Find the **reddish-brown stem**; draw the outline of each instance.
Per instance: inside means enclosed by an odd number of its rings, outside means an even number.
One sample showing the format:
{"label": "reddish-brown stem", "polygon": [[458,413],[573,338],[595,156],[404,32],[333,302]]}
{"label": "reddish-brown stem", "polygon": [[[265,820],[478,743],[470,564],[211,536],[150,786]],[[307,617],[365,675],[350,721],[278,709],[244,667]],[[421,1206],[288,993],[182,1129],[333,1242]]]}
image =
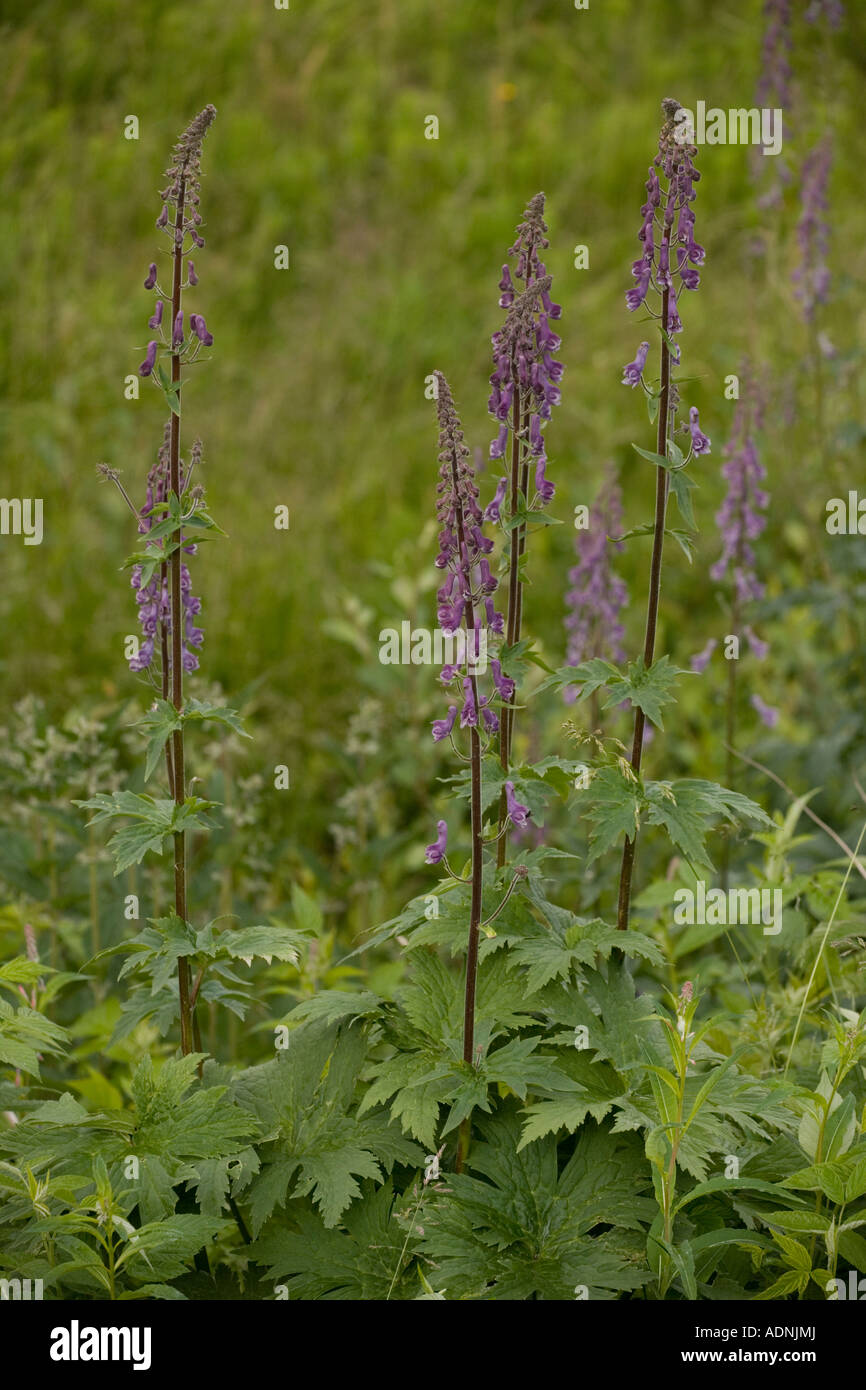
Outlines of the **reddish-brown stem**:
{"label": "reddish-brown stem", "polygon": [[[668,485],[668,470],[660,465],[657,469],[654,531],[644,648],[644,664],[647,669],[651,666],[654,656],[659,605]],[[662,294],[661,380],[658,418],[657,453],[666,458],[668,451],[667,441],[670,407],[670,371],[671,361],[667,338],[667,328],[670,290],[666,285]],[[628,929],[632,878],[637,835],[624,842],[619,887],[617,929]],[[637,775],[640,771],[645,723],[644,710],[636,708],[631,767]],[[670,241],[670,225],[665,226],[665,241]]]}
{"label": "reddish-brown stem", "polygon": [[[508,609],[506,621],[506,643],[512,647],[519,638],[520,594],[521,587],[519,578],[521,546],[520,528],[513,526],[510,536]],[[513,402],[511,467],[510,472],[510,511],[513,518],[517,513],[520,495],[521,416],[521,393],[516,378]],[[500,723],[500,762],[504,773],[509,771],[513,728],[513,710],[503,707]],[[503,832],[497,846],[497,866],[503,867],[506,859],[508,833],[505,827],[507,812],[505,789],[500,793],[499,812],[499,828]]]}
{"label": "reddish-brown stem", "polygon": [[[171,701],[179,713],[183,705],[183,622],[181,576],[181,533],[179,528],[170,538],[174,548],[170,556],[171,594]],[[182,301],[184,209],[185,195],[185,172],[181,171],[175,219],[172,308],[169,330],[172,334]],[[172,411],[170,427],[169,493],[180,498],[180,392],[181,366],[179,352],[173,352],[170,378],[175,389],[177,409]],[[181,1043],[182,1054],[186,1055],[194,1051],[193,1018],[190,1003],[190,971],[188,957],[180,957],[178,961]],[[185,836],[182,831],[174,834],[175,913],[183,923],[187,920]],[[182,727],[172,733],[173,798],[178,806],[183,806],[185,794],[184,742]]]}
{"label": "reddish-brown stem", "polygon": [[[167,629],[164,620],[160,618],[159,623],[161,654],[161,688],[163,700],[168,700],[170,693],[170,659]],[[174,798],[174,786],[171,741],[167,740],[165,746],[165,755],[167,776],[170,796]],[[161,606],[167,578],[167,563],[163,562],[160,567],[159,578],[159,601]]]}

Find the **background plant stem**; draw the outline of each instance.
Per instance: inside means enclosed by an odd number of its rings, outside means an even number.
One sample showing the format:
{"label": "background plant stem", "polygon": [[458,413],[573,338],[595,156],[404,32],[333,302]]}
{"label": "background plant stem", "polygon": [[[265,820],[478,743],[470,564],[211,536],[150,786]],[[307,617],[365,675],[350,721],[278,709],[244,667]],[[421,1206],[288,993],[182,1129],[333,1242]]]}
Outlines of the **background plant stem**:
{"label": "background plant stem", "polygon": [[[644,665],[648,669],[653,663],[658,616],[668,485],[668,470],[659,465],[657,471],[654,531],[644,649]],[[660,388],[657,441],[657,453],[667,458],[667,439],[670,408],[670,354],[666,334],[670,291],[666,286],[662,296],[661,322],[662,326]],[[632,878],[637,835],[624,842],[619,887],[617,929],[628,929]],[[645,721],[644,711],[637,707],[635,711],[635,725],[630,766],[637,775],[640,771]],[[665,238],[669,241],[671,228],[665,227]]]}

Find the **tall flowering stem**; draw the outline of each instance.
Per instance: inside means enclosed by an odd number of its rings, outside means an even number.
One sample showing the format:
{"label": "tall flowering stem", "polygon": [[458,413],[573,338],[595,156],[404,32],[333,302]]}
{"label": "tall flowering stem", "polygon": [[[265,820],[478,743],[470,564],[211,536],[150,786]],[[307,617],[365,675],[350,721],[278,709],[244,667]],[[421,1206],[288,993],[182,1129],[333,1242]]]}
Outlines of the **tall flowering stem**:
{"label": "tall flowering stem", "polygon": [[[180,409],[182,362],[213,341],[201,316],[191,315],[189,337],[185,337],[183,323],[184,258],[205,244],[199,230],[202,219],[199,210],[202,141],[217,112],[210,104],[192,121],[175,146],[162,194],[163,206],[156,225],[171,238],[172,276],[171,311],[168,328],[170,336],[170,387],[165,391],[171,407],[168,467],[169,496],[181,499],[180,431]],[[169,681],[165,666],[167,642],[162,628],[164,690],[179,713],[183,708],[184,642],[185,623],[182,557],[182,529],[179,525],[169,539],[170,619]],[[178,961],[181,1043],[183,1054],[192,1052],[195,1044],[194,1006],[191,1001],[189,960],[182,956]],[[183,805],[186,794],[183,725],[171,734],[171,753],[167,760],[171,795],[178,806]],[[175,914],[183,922],[187,921],[186,835],[182,831],[174,835]],[[140,374],[152,375],[159,344],[151,342]],[[155,265],[147,279],[156,284]],[[161,324],[161,307],[154,316]],[[190,281],[197,278],[190,268]]]}
{"label": "tall flowering stem", "polygon": [[[682,290],[695,290],[700,282],[696,266],[704,262],[704,249],[694,241],[694,213],[691,207],[700,175],[695,167],[696,147],[688,142],[688,122],[677,118],[681,108],[677,100],[668,98],[661,103],[665,119],[660,134],[658,152],[650,166],[646,187],[648,197],[641,210],[643,222],[638,234],[644,253],[633,263],[632,274],[637,284],[625,295],[630,312],[645,307],[660,324],[660,376],[657,390],[651,390],[644,380],[645,344],[641,344],[637,358],[625,369],[624,384],[634,387],[639,381],[656,400],[657,418],[656,454],[663,460],[672,459],[670,437],[678,403],[678,392],[671,378],[672,365],[681,359],[673,338],[682,328],[678,305]],[[660,596],[666,513],[669,487],[669,467],[657,466],[653,540],[643,658],[647,670],[654,660]],[[637,836],[625,840],[620,873],[617,925],[620,930],[628,929],[632,878]],[[630,764],[637,775],[640,771],[645,728],[645,713],[637,707]],[[698,454],[709,451],[709,440],[701,433],[696,409],[690,410],[691,453]],[[658,309],[647,302],[651,292]]]}
{"label": "tall flowering stem", "polygon": [[[517,260],[513,270],[507,262],[502,268],[499,305],[508,310],[505,323],[492,337],[494,371],[490,378],[492,390],[487,408],[498,424],[498,434],[489,447],[491,460],[510,458],[507,475],[500,482],[490,519],[500,520],[501,503],[507,494],[508,558],[508,600],[505,632],[508,649],[520,641],[523,603],[523,576],[528,513],[545,505],[554,496],[554,486],[546,477],[547,459],[542,429],[561,397],[559,387],[564,367],[552,357],[562,340],[550,329],[549,321],[561,318],[561,307],[550,299],[551,279],[539,254],[549,247],[543,192],[531,198],[508,254]],[[514,708],[503,708],[499,739],[499,756],[504,773],[510,769],[514,729]],[[501,792],[499,813],[498,866],[504,866],[507,849],[508,812],[506,794]]]}
{"label": "tall flowering stem", "polygon": [[[448,382],[439,371],[435,374],[439,441],[439,482],[437,490],[437,516],[441,526],[436,567],[445,574],[445,581],[437,592],[439,621],[444,632],[460,637],[457,660],[443,669],[441,679],[446,688],[455,692],[445,718],[434,721],[432,733],[437,743],[453,737],[460,702],[459,728],[469,731],[470,824],[471,848],[469,924],[464,998],[463,1061],[469,1067],[475,1066],[475,1011],[479,940],[481,924],[484,853],[481,764],[483,754],[500,729],[500,719],[491,706],[498,700],[505,706],[513,699],[514,685],[495,658],[487,661],[488,635],[502,632],[502,619],[492,606],[498,580],[491,574],[487,557],[494,544],[485,534],[475,473]],[[426,860],[431,864],[442,863],[452,878],[456,878],[446,860],[447,823],[437,823],[437,840],[427,848]],[[516,824],[524,824],[529,811],[514,798],[513,785],[506,784],[506,816]],[[460,1169],[469,1145],[469,1119],[460,1128],[457,1163]],[[479,681],[489,671],[490,688],[482,695]]]}

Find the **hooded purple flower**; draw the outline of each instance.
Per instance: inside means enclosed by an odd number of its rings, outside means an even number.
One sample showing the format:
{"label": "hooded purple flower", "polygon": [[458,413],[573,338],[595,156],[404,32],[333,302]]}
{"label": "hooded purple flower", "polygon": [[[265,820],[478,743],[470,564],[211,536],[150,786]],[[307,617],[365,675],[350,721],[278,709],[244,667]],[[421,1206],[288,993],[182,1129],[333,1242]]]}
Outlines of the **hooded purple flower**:
{"label": "hooded purple flower", "polygon": [[760,638],[748,624],[743,629],[744,634],[747,638],[752,655],[759,661],[765,660],[769,652],[769,643]]}
{"label": "hooded purple flower", "polygon": [[699,412],[697,407],[691,407],[689,411],[689,428],[693,453],[697,456],[710,453],[711,447],[711,440],[701,432],[699,421]]}
{"label": "hooded purple flower", "polygon": [[716,639],[710,639],[702,650],[691,658],[690,667],[692,671],[699,674],[705,671],[718,644]]}
{"label": "hooded purple flower", "polygon": [[163,314],[163,300],[157,300],[154,313],[148,322],[148,326],[152,329],[156,329],[161,326]]}
{"label": "hooded purple flower", "polygon": [[484,696],[480,701],[482,718],[487,732],[492,735],[498,733],[500,725],[498,717],[494,711],[489,708],[488,703],[488,697]]}
{"label": "hooded purple flower", "polygon": [[468,726],[473,727],[477,726],[478,716],[472,678],[468,675],[463,678],[463,693],[464,701],[460,716],[460,728]]}
{"label": "hooded purple flower", "polygon": [[490,664],[493,682],[501,699],[507,704],[513,700],[516,688],[515,681],[502,673],[501,664],[498,659],[492,658]]}
{"label": "hooded purple flower", "polygon": [[440,819],[437,823],[437,840],[426,848],[425,862],[432,865],[441,862],[446,852],[448,835],[446,822]]}
{"label": "hooded purple flower", "polygon": [[157,278],[157,268],[156,263],[150,263],[148,275],[144,283],[144,288],[150,290],[155,286]]}
{"label": "hooded purple flower", "polygon": [[526,827],[531,813],[528,807],[516,800],[513,781],[507,780],[504,784],[506,799],[507,814],[513,825],[519,827]]}
{"label": "hooded purple flower", "polygon": [[438,719],[433,722],[432,728],[434,741],[438,742],[450,736],[453,729],[457,713],[457,706],[452,704],[449,708],[447,717],[443,719]]}
{"label": "hooded purple flower", "polygon": [[507,487],[508,483],[507,477],[503,477],[498,481],[495,495],[485,510],[483,515],[485,520],[495,522],[500,521],[500,511]]}
{"label": "hooded purple flower", "polygon": [[172,345],[175,348],[180,347],[184,340],[183,319],[183,311],[179,311],[175,318],[173,330]]}
{"label": "hooded purple flower", "polygon": [[757,712],[761,720],[765,726],[771,729],[776,727],[780,718],[779,710],[767,704],[758,693],[753,693],[750,697],[750,703]]}
{"label": "hooded purple flower", "polygon": [[550,501],[554,495],[556,486],[545,478],[545,472],[547,461],[546,457],[542,455],[537,459],[535,473],[535,483],[536,489],[539,495],[544,502]]}
{"label": "hooded purple flower", "polygon": [[197,338],[201,341],[204,346],[212,346],[214,340],[212,334],[208,331],[204,316],[196,314],[190,315],[190,325]]}
{"label": "hooded purple flower", "polygon": [[149,342],[145,359],[141,364],[139,368],[139,374],[143,377],[149,376],[152,372],[154,367],[158,348],[158,344],[156,340]]}
{"label": "hooded purple flower", "polygon": [[634,360],[623,368],[623,384],[635,387],[640,381],[645,365],[649,349],[649,343],[645,341],[640,344]]}
{"label": "hooded purple flower", "polygon": [[194,287],[199,283],[193,260],[188,260],[188,278],[190,286]]}

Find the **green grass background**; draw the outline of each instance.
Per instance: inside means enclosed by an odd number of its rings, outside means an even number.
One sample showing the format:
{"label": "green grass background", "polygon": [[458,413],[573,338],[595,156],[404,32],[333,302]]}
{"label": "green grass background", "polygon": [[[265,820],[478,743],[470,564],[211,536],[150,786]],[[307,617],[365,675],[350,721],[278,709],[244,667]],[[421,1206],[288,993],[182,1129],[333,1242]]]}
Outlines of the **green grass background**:
{"label": "green grass background", "polygon": [[[164,408],[152,388],[126,402],[123,381],[142,359],[152,298],[141,285],[159,243],[157,189],[175,136],[207,101],[220,113],[204,147],[206,238],[195,301],[215,335],[213,359],[185,393],[184,439],[202,434],[210,508],[230,535],[194,560],[194,588],[203,595],[203,674],[231,694],[259,683],[251,766],[285,762],[294,770],[290,816],[299,835],[325,846],[327,821],[348,777],[337,756],[362,691],[388,689],[388,754],[395,764],[427,733],[418,720],[438,711],[433,672],[382,672],[369,635],[408,616],[432,624],[436,432],[424,378],[437,367],[452,381],[470,443],[486,450],[492,431],[486,413],[489,337],[501,321],[496,280],[527,198],[546,192],[555,298],[562,302],[563,399],[549,430],[555,513],[567,524],[545,531],[537,546],[526,618],[553,665],[563,659],[563,595],[573,546],[572,508],[590,500],[608,463],[619,465],[628,527],[650,520],[654,477],[629,444],[653,445],[642,401],[618,381],[645,330],[625,309],[647,165],[655,150],[661,99],[750,107],[760,66],[761,4],[595,0],[582,12],[566,1],[295,0],[282,12],[266,0],[2,5],[0,276],[2,280],[2,495],[43,497],[46,535],[41,548],[0,537],[1,684],[7,704],[34,690],[54,712],[140,694],[122,659],[123,636],[136,630],[135,605],[122,565],[134,535],[116,492],[97,481],[96,463],[109,462],[137,498],[161,437]],[[723,492],[718,467],[733,413],[722,383],[749,353],[773,391],[763,452],[773,499],[759,559],[769,589],[762,630],[774,646],[759,689],[783,714],[772,738],[752,720],[753,746],[769,758],[784,737],[790,777],[811,786],[838,773],[840,720],[862,753],[859,705],[864,584],[857,540],[829,546],[822,527],[826,497],[861,483],[864,236],[861,123],[866,13],[852,2],[840,33],[797,20],[785,152],[793,177],[780,210],[761,211],[744,147],[703,148],[696,233],[708,252],[699,293],[684,297],[683,369],[714,453],[696,465],[701,536],[692,569],[675,549],[668,556],[659,647],[681,664],[725,626],[707,570],[719,550],[713,520]],[[838,354],[824,366],[823,446],[817,434],[811,334],[793,297],[800,161],[828,127],[836,148],[830,190],[832,297],[819,322]],[[684,766],[717,776],[722,720],[711,682],[686,697],[667,746]],[[649,551],[633,541],[618,563],[630,586],[629,645],[640,646]],[[273,508],[291,507],[291,532],[273,530]],[[289,245],[291,269],[274,270],[274,245]],[[589,246],[590,269],[573,268],[575,245]],[[139,117],[140,140],[123,139],[126,115]],[[427,115],[439,117],[439,140],[423,138]]]}

